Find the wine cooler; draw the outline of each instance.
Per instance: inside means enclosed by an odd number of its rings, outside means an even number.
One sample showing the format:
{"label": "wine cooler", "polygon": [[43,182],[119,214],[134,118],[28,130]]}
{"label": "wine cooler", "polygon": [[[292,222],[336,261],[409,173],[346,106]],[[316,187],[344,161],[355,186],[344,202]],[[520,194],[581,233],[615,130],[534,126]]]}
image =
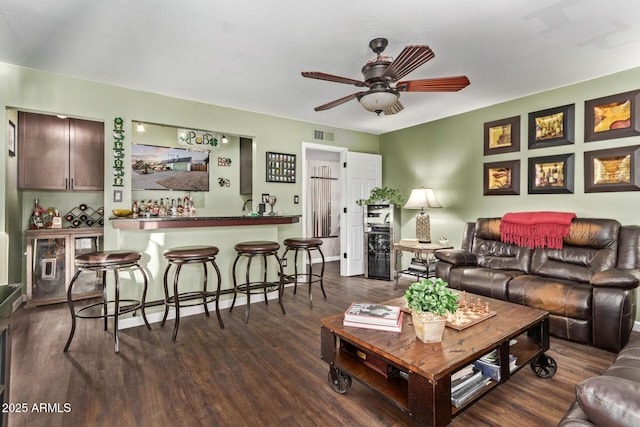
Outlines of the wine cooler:
{"label": "wine cooler", "polygon": [[365,277],[370,278],[386,280],[391,280],[393,270],[393,244],[400,240],[400,209],[394,205],[384,204],[377,204],[373,205],[367,205],[364,211],[365,246]]}

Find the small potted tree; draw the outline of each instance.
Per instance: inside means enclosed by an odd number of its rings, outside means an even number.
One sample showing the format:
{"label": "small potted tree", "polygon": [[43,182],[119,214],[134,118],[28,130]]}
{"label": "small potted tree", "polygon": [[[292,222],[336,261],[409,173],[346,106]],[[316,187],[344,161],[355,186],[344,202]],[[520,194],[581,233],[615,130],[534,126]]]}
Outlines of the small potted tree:
{"label": "small potted tree", "polygon": [[411,309],[412,319],[417,338],[424,342],[440,342],[444,333],[447,313],[454,313],[458,310],[457,294],[448,287],[448,283],[439,278],[435,279],[423,279],[417,282],[411,283],[404,296],[407,302],[407,306]]}

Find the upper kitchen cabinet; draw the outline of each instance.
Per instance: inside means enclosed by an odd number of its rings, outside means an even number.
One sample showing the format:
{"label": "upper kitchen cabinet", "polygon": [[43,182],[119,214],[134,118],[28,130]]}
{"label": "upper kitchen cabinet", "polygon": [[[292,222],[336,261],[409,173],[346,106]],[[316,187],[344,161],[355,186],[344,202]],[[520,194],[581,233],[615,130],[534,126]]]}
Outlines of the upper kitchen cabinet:
{"label": "upper kitchen cabinet", "polygon": [[95,191],[102,191],[104,187],[104,124],[100,122],[68,118],[62,119],[56,116],[22,112],[18,114],[18,184],[21,189]]}

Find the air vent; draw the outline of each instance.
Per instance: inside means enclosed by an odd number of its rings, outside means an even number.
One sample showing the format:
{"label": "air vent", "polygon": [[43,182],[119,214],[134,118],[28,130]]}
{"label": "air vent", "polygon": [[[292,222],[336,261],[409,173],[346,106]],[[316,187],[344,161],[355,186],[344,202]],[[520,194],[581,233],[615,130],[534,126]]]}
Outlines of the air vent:
{"label": "air vent", "polygon": [[314,139],[319,140],[330,141],[334,141],[334,133],[332,132],[326,132],[319,130],[314,130]]}

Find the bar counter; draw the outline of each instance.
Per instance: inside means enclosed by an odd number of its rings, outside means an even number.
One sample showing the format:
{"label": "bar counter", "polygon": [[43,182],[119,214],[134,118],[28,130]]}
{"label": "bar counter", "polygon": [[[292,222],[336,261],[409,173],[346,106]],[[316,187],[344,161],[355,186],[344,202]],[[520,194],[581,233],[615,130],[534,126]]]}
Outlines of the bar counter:
{"label": "bar counter", "polygon": [[152,230],[172,228],[213,227],[243,226],[264,225],[280,225],[298,223],[300,220],[300,215],[276,215],[272,216],[207,216],[185,217],[141,217],[137,218],[127,217],[116,217],[114,216],[109,218],[112,222],[112,227],[116,229],[129,230]]}

